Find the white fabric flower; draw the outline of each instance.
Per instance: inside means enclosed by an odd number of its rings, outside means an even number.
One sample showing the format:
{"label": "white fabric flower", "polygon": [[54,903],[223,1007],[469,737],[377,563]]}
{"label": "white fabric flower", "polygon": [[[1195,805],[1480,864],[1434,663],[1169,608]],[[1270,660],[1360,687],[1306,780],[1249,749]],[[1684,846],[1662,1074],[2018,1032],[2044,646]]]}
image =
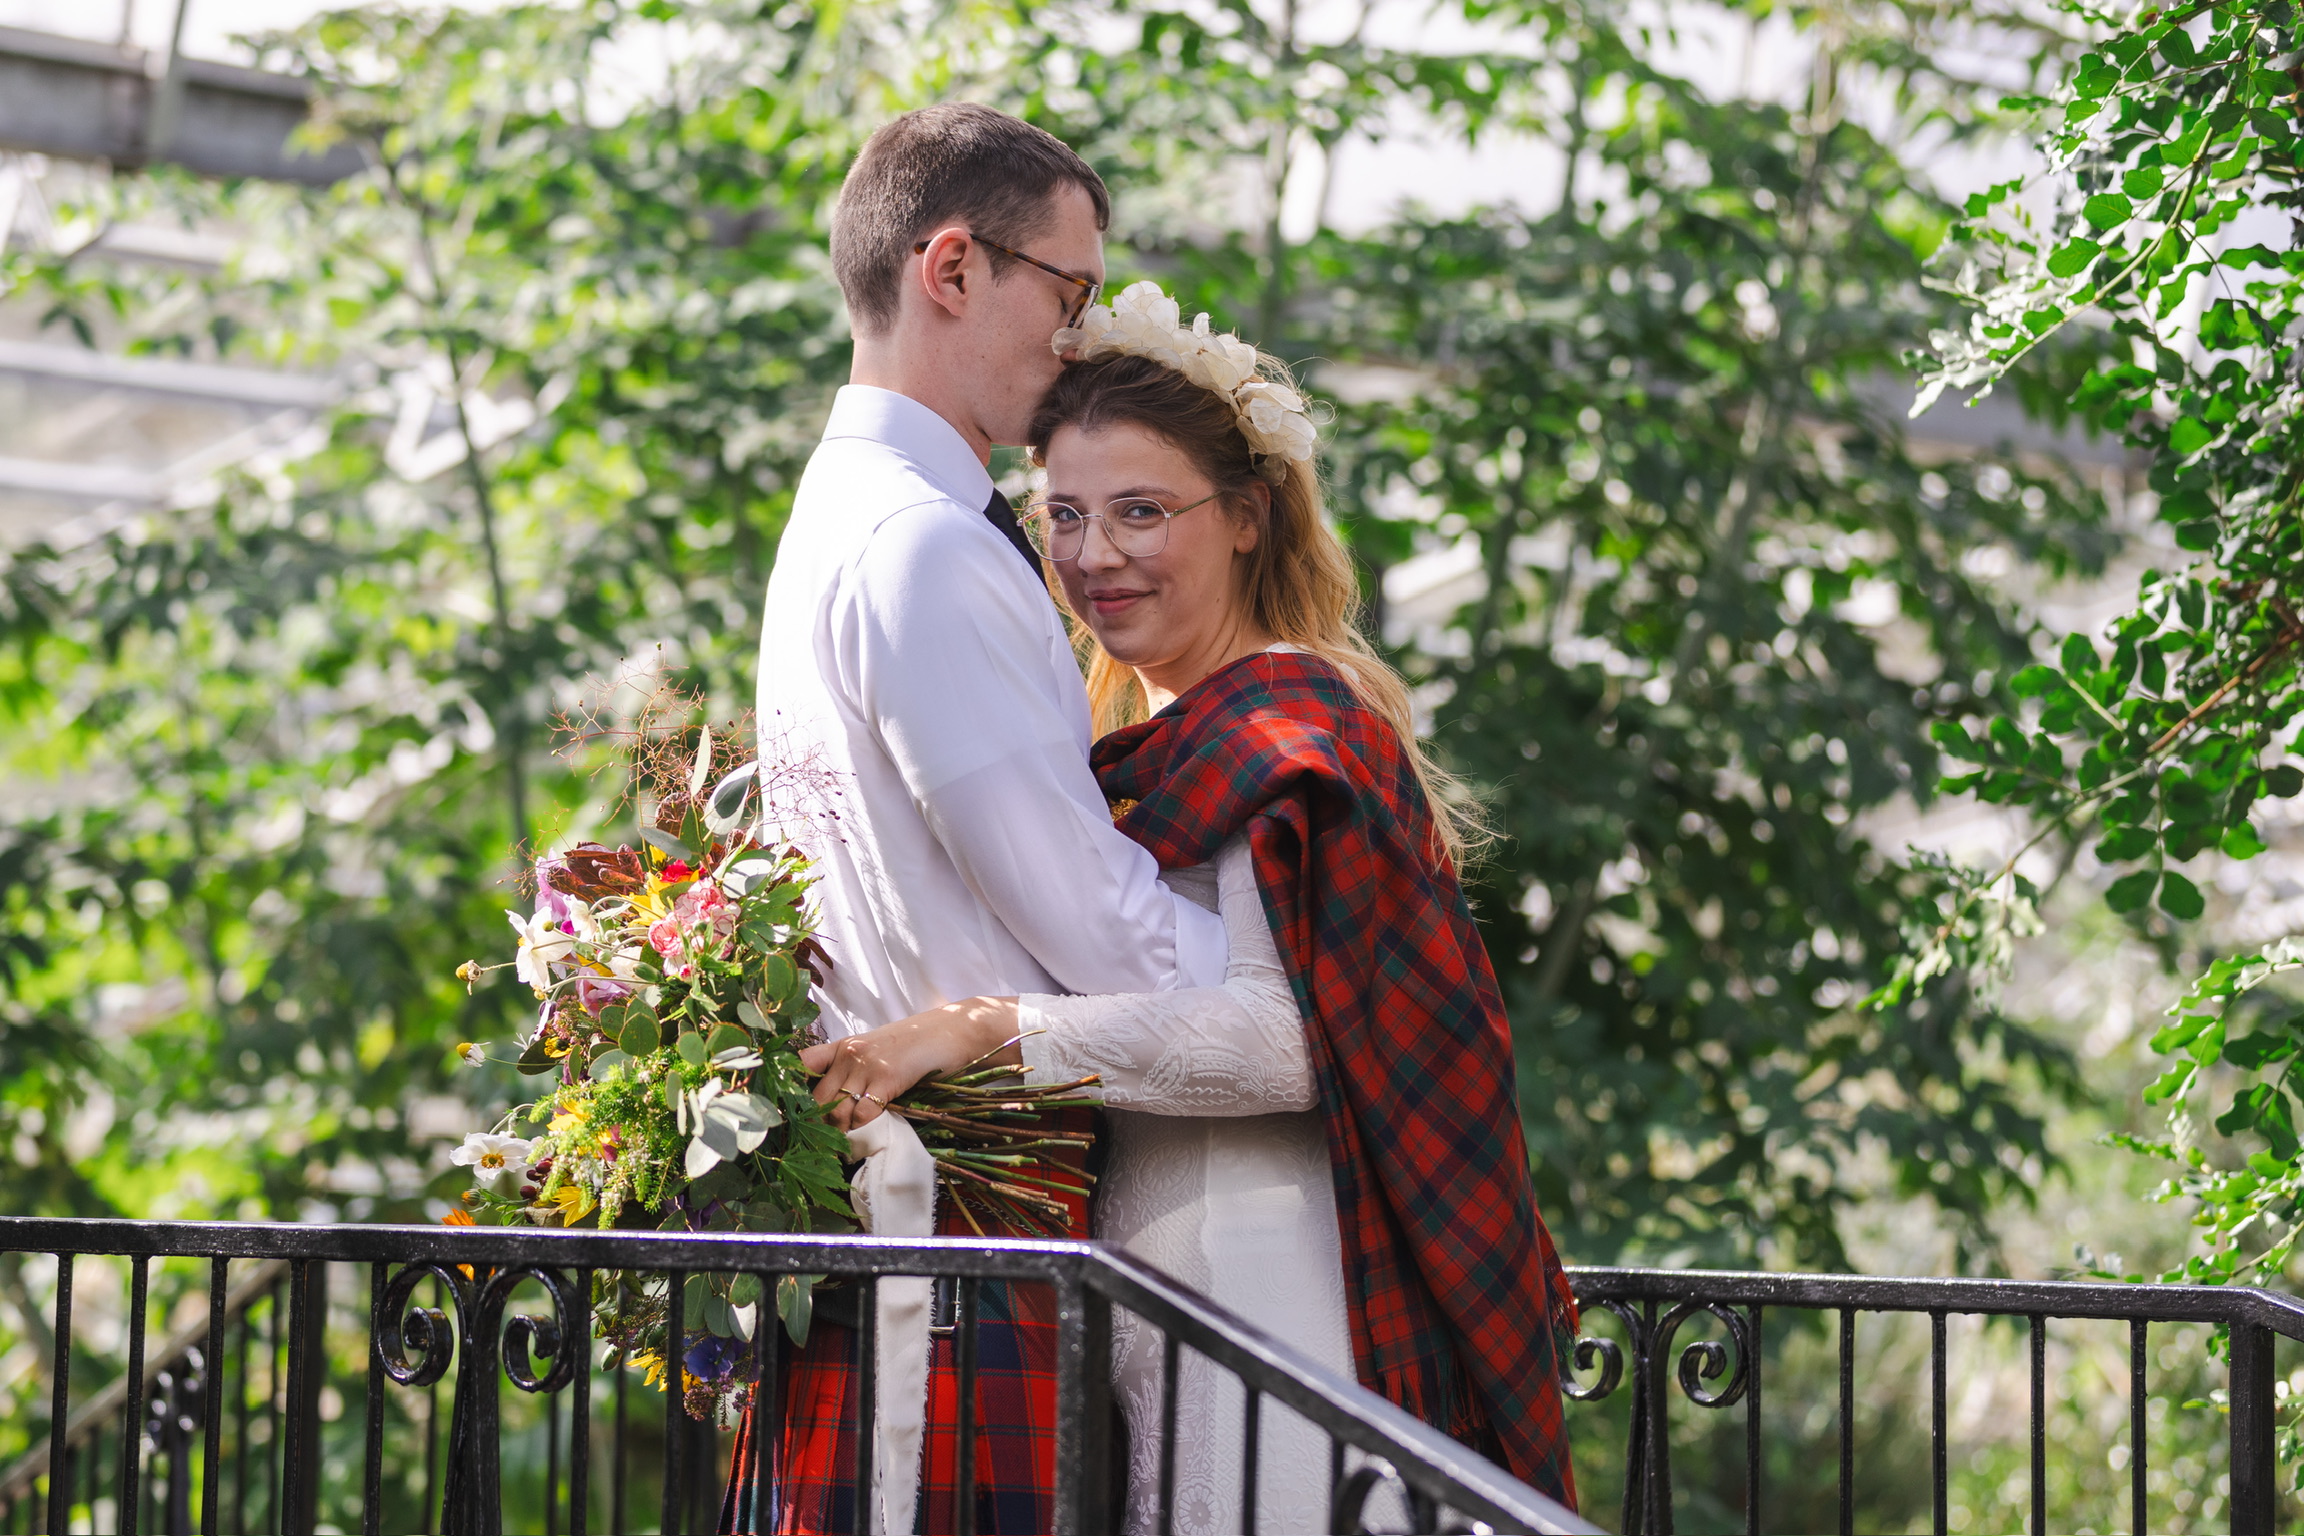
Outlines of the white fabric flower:
{"label": "white fabric flower", "polygon": [[1090,305],[1077,326],[1058,330],[1051,339],[1054,352],[1086,361],[1113,355],[1142,356],[1178,371],[1193,383],[1225,397],[1233,406],[1248,447],[1265,461],[1260,470],[1268,480],[1281,480],[1288,463],[1311,461],[1318,441],[1304,398],[1291,388],[1259,378],[1258,349],[1233,334],[1215,332],[1209,314],[1197,315],[1189,331],[1182,326],[1178,302],[1152,282],[1142,281],[1124,288],[1109,305]]}
{"label": "white fabric flower", "polygon": [[503,1199],[517,1196],[528,1171],[534,1143],[517,1137],[490,1133],[472,1133],[451,1155],[452,1165],[472,1167],[475,1185]]}

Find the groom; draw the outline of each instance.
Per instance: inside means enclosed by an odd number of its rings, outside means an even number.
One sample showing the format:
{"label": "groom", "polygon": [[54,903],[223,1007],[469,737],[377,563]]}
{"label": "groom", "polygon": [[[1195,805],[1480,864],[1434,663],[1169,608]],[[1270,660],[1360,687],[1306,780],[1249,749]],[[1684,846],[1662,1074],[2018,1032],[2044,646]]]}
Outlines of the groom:
{"label": "groom", "polygon": [[[1219,919],[1161,886],[1152,857],[1117,831],[1087,761],[1091,720],[1081,674],[1035,557],[987,470],[992,447],[1022,443],[1029,416],[1062,367],[1050,343],[1099,293],[1110,198],[1096,172],[1056,138],[981,105],[945,103],[905,115],[875,132],[848,173],[832,222],[831,253],[854,331],[854,364],[800,485],[767,590],[757,709],[764,750],[818,763],[836,778],[836,816],[797,837],[816,865],[821,938],[832,965],[815,992],[834,1040],[977,994],[1141,992],[1221,983],[1227,953]],[[968,1498],[983,1532],[1052,1530],[1053,1329],[1042,1288],[984,1285],[976,1488],[954,1490],[933,1404],[953,1400],[949,1376],[933,1381],[922,1530],[951,1529],[956,1498]],[[742,1529],[912,1530],[910,1446],[881,1450],[878,1509],[854,1510],[852,1338],[825,1326],[793,1364],[780,1512],[732,1486],[728,1516]]]}

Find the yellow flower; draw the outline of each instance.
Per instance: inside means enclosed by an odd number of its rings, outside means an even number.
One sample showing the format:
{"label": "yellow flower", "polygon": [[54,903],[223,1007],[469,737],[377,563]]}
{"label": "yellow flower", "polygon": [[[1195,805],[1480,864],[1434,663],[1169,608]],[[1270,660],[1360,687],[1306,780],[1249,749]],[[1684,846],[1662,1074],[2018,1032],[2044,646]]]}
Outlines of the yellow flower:
{"label": "yellow flower", "polygon": [[573,1227],[597,1207],[588,1191],[575,1183],[565,1183],[551,1193],[550,1200],[560,1208],[563,1226]]}

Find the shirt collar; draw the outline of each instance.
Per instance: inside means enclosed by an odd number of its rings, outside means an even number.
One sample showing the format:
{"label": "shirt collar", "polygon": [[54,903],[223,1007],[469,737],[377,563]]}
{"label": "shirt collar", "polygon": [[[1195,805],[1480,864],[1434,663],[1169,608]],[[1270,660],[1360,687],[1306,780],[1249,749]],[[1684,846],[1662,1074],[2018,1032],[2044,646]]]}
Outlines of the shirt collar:
{"label": "shirt collar", "polygon": [[861,439],[884,446],[914,463],[932,484],[964,506],[975,509],[988,505],[995,487],[989,473],[957,430],[931,408],[905,395],[878,387],[852,384],[838,389],[824,432],[825,439],[846,438]]}

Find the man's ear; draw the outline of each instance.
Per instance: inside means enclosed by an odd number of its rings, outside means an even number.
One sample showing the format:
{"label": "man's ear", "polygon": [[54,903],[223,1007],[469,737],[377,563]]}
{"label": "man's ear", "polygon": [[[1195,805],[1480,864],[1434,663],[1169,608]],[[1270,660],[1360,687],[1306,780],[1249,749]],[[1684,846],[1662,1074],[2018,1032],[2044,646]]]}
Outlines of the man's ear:
{"label": "man's ear", "polygon": [[977,246],[968,231],[958,226],[949,226],[935,232],[926,243],[917,270],[916,282],[928,302],[956,319],[963,316],[971,294],[969,280],[981,274],[971,266],[976,260]]}

